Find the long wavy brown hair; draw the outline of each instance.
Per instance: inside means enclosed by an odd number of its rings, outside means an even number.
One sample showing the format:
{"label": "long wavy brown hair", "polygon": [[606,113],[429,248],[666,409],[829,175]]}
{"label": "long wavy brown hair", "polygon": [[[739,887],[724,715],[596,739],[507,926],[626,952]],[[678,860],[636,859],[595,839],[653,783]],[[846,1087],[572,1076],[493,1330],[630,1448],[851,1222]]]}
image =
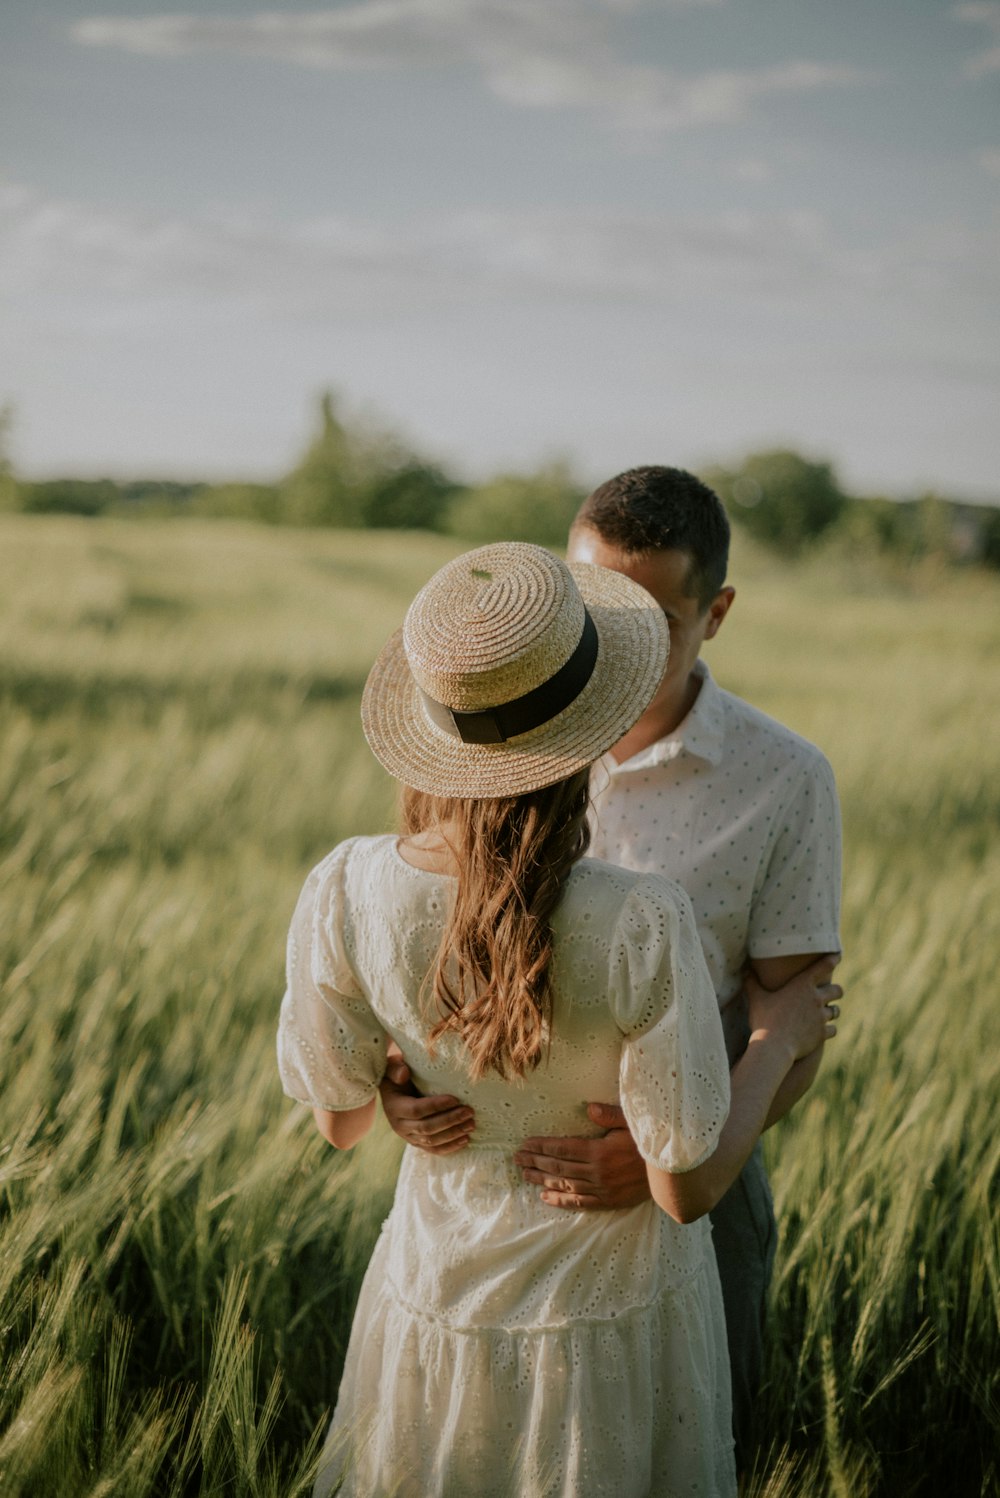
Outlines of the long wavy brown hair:
{"label": "long wavy brown hair", "polygon": [[429,981],[441,1016],[430,1032],[430,1043],[451,1031],[461,1036],[470,1057],[472,1076],[479,1079],[492,1068],[502,1076],[521,1076],[538,1065],[547,1048],[551,1016],[550,968],[552,955],[551,919],[572,866],[586,851],[590,835],[587,821],[589,772],[585,770],[559,783],[519,796],[480,800],[436,797],[404,786],[402,798],[402,832],[407,836],[447,826],[447,839],[457,863],[457,893]]}

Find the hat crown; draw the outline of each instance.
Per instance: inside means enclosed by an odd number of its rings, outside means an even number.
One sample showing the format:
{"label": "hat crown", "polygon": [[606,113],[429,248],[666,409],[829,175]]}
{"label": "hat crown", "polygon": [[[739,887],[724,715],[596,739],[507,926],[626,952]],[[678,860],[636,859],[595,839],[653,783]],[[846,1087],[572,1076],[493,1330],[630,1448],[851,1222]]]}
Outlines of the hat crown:
{"label": "hat crown", "polygon": [[527,543],[498,543],[478,548],[445,565],[415,598],[404,621],[403,640],[407,661],[415,681],[427,695],[457,712],[481,712],[519,697],[551,678],[572,654],[581,637],[585,619],[584,601],[566,565],[544,549]]}

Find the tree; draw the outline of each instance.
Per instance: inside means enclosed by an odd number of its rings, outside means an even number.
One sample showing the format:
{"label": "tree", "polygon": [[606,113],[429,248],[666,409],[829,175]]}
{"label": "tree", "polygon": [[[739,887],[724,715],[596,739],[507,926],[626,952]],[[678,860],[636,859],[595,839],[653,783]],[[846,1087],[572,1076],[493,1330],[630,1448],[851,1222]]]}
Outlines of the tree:
{"label": "tree", "polygon": [[110,480],[57,479],[20,485],[20,508],[26,512],[40,514],[63,513],[87,516],[102,514],[114,505],[118,497],[118,487]]}
{"label": "tree", "polygon": [[9,404],[4,404],[0,409],[0,510],[14,509],[18,503],[18,487],[9,453],[10,435],[13,423],[13,407]]}
{"label": "tree", "polygon": [[758,539],[788,554],[797,554],[811,544],[838,519],[847,501],[836,480],[831,464],[811,461],[790,450],[772,450],[748,456],[738,470],[714,469],[704,476],[723,499],[732,518]]}
{"label": "tree", "polygon": [[282,488],[279,518],[290,523],[322,526],[437,529],[458,486],[442,469],[420,457],[396,434],[370,422],[357,421],[348,426],[338,414],[332,392],[324,392],[320,404],[320,430]]}
{"label": "tree", "polygon": [[372,477],[365,497],[364,510],[367,524],[374,528],[424,529],[439,529],[449,504],[460,488],[441,468],[407,455],[394,467]]}
{"label": "tree", "polygon": [[984,514],[980,536],[980,553],[983,564],[994,569],[1000,569],[1000,509],[991,506]]}
{"label": "tree", "polygon": [[556,461],[529,475],[503,474],[479,487],[468,490],[454,502],[448,516],[448,531],[471,541],[518,540],[556,547],[564,546],[569,527],[584,497],[584,490],[575,482],[565,462]]}
{"label": "tree", "polygon": [[356,527],[364,524],[364,487],[359,470],[359,456],[356,444],[336,413],[333,393],[326,390],[320,400],[320,430],[282,487],[281,520],[297,525]]}

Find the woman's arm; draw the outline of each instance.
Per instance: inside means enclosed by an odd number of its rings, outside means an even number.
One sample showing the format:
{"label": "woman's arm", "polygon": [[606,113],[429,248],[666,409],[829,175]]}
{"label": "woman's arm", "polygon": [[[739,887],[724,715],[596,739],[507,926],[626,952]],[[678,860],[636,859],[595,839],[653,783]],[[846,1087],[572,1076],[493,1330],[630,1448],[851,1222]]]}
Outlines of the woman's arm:
{"label": "woman's arm", "polygon": [[374,1098],[357,1108],[337,1111],[328,1111],[318,1108],[313,1108],[313,1116],[320,1131],[330,1144],[339,1149],[349,1149],[361,1139],[371,1128],[376,1113],[376,1099]]}
{"label": "woman's arm", "polygon": [[738,1176],[764,1128],[777,1093],[794,1065],[836,1035],[836,1026],[832,1021],[840,1011],[818,992],[798,994],[794,1003],[784,1003],[776,995],[755,984],[749,991],[752,1033],[746,1050],[731,1072],[731,1109],[714,1152],[696,1168],[683,1172],[667,1172],[645,1162],[650,1191],[658,1205],[680,1223],[690,1223],[711,1211]]}

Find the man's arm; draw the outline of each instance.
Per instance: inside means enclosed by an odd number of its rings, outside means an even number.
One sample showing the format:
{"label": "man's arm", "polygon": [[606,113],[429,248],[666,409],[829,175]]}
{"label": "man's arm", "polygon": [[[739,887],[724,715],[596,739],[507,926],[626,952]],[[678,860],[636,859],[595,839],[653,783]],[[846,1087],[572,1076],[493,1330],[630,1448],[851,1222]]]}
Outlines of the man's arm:
{"label": "man's arm", "polygon": [[[825,954],[818,957],[813,953],[751,959],[748,985],[755,979],[763,989],[772,992],[791,986],[794,979],[806,974],[827,1003],[838,1002],[844,991],[831,982],[833,972],[840,960],[840,953]],[[818,1072],[823,1053],[821,1044],[808,1056],[796,1062],[788,1072],[775,1095],[764,1124],[765,1131],[785,1116],[810,1088]]]}

